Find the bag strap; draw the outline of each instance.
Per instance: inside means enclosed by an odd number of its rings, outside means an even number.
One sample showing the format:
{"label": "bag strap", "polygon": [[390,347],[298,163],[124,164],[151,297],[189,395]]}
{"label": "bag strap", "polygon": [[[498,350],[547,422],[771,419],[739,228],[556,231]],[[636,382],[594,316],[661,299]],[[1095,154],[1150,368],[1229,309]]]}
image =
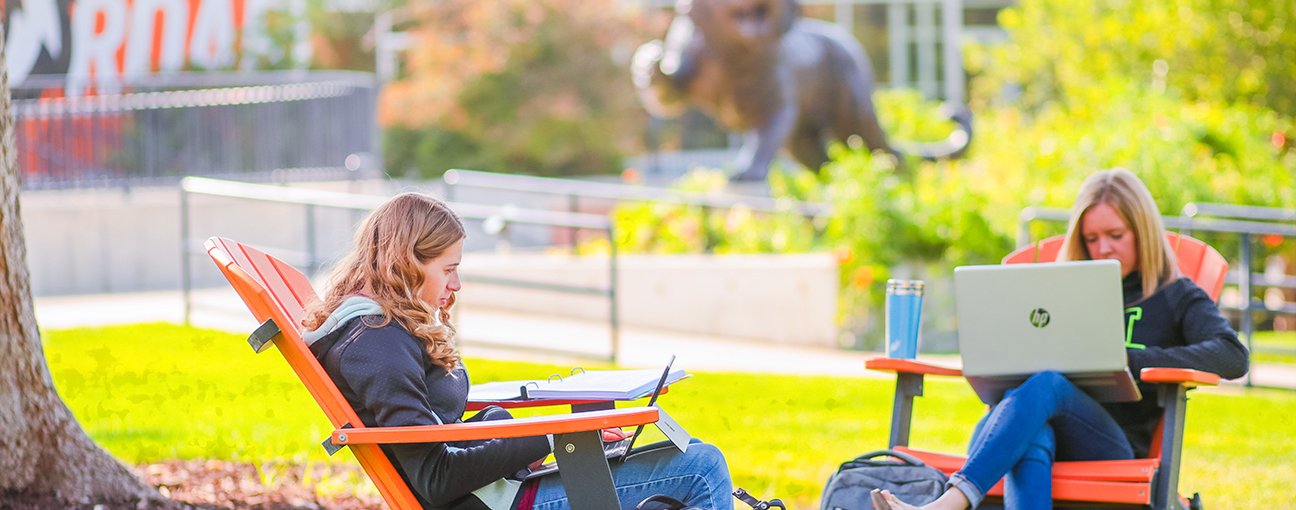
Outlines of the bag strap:
{"label": "bag strap", "polygon": [[777,507],[783,510],[788,510],[779,498],[772,499],[767,502],[755,498],[742,488],[738,488],[733,492],[733,496],[752,507],[755,510],[768,510],[772,507]]}
{"label": "bag strap", "polygon": [[839,470],[859,466],[897,465],[897,462],[881,461],[870,460],[877,457],[892,457],[900,460],[904,464],[919,467],[926,467],[925,463],[920,459],[909,454],[893,450],[888,449],[886,450],[877,450],[860,455],[853,460],[842,464]]}

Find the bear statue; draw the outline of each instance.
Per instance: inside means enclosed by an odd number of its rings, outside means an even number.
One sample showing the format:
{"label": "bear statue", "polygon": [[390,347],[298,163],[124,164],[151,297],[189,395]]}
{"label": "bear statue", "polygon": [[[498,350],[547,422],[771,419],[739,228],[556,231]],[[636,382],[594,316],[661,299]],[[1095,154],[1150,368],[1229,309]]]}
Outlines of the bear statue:
{"label": "bear statue", "polygon": [[735,180],[763,180],[780,147],[785,145],[796,160],[815,172],[829,159],[825,145],[831,140],[845,141],[857,135],[871,150],[933,158],[962,155],[971,140],[971,119],[966,107],[956,107],[950,116],[961,126],[944,141],[929,143],[889,143],[879,123],[871,98],[875,83],[869,60],[855,37],[830,22],[800,17],[800,4],[795,0],[678,0],[675,17],[663,41],[653,41],[639,47],[632,60],[633,79],[643,105],[655,117],[674,117],[692,104],[713,117],[728,130],[745,132],[745,139],[737,157]]}

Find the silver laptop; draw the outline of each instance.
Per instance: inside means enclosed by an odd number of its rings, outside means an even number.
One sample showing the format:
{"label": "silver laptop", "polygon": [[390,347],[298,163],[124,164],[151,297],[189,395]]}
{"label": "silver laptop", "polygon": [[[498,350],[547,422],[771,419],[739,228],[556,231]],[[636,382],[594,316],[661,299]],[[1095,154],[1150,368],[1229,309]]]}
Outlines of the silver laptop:
{"label": "silver laptop", "polygon": [[993,404],[1002,399],[1005,392],[1018,386],[1034,373],[1047,370],[1058,371],[1098,401],[1136,401],[1142,397],[1127,367],[1122,289],[1119,262],[1112,260],[957,267],[954,273],[959,343],[965,376],[983,402]]}

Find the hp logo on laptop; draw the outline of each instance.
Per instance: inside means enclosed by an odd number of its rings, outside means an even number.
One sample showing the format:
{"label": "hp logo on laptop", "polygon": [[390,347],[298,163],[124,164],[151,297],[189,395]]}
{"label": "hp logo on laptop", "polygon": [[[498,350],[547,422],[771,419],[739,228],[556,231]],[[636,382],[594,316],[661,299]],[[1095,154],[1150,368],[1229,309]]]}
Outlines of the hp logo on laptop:
{"label": "hp logo on laptop", "polygon": [[1032,311],[1030,315],[1030,323],[1035,327],[1042,328],[1048,325],[1050,321],[1050,316],[1048,311],[1042,308],[1039,308]]}

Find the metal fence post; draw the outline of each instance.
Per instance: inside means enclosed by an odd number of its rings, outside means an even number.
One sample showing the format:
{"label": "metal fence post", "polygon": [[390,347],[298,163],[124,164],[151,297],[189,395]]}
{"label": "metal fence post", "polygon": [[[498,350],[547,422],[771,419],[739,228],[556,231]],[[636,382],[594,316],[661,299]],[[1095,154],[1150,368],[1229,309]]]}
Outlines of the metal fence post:
{"label": "metal fence post", "polygon": [[1192,221],[1197,212],[1197,208],[1195,204],[1189,203],[1182,208],[1180,215],[1184,222],[1183,226],[1180,228],[1179,232],[1181,235],[1190,236],[1192,235]]}
{"label": "metal fence post", "polygon": [[854,36],[854,2],[847,0],[835,0],[835,6],[834,19],[835,23],[848,33]]}
{"label": "metal fence post", "polygon": [[889,62],[889,83],[892,88],[899,88],[906,87],[909,83],[909,46],[912,41],[908,24],[909,4],[897,2],[890,2],[887,6],[887,15]]}
{"label": "metal fence post", "polygon": [[938,97],[938,89],[935,41],[936,26],[935,21],[936,3],[914,2],[915,23],[914,30],[917,36],[917,87],[922,93],[925,99],[934,99]]}
{"label": "metal fence post", "polygon": [[713,253],[713,243],[714,241],[712,232],[710,228],[710,206],[703,204],[705,205],[701,205],[700,224],[699,226],[703,235],[703,253]]}
{"label": "metal fence post", "polygon": [[[1242,332],[1246,340],[1246,344],[1249,354],[1253,349],[1253,333],[1254,327],[1252,313],[1251,264],[1251,239],[1249,233],[1240,233],[1240,258],[1238,266],[1238,284],[1240,297],[1242,301],[1240,306],[1241,310],[1239,321]],[[1252,386],[1252,371],[1248,370],[1245,385],[1248,387]]]}
{"label": "metal fence post", "polygon": [[[579,228],[575,227],[569,227],[568,230],[570,237],[570,243],[572,254],[576,254],[578,246],[578,236]],[[579,213],[579,196],[575,194],[568,195],[569,204],[569,211],[572,213]]]}
{"label": "metal fence post", "polygon": [[306,244],[308,260],[307,267],[309,272],[309,276],[313,278],[316,274],[318,269],[317,260],[318,262],[316,243],[316,224],[313,204],[305,204],[306,224]]}
{"label": "metal fence post", "polygon": [[961,50],[961,29],[963,25],[963,0],[942,0],[942,49],[945,101],[955,104],[962,104],[964,100],[964,75],[963,58]]}
{"label": "metal fence post", "polygon": [[192,304],[191,299],[191,284],[189,244],[189,205],[188,192],[183,188],[183,181],[180,190],[180,250],[182,274],[183,312],[183,324],[189,327]]}
{"label": "metal fence post", "polygon": [[618,358],[619,348],[619,318],[618,295],[618,281],[617,250],[614,232],[614,224],[609,220],[607,231],[609,246],[609,257],[610,281],[608,293],[610,303],[609,308],[611,340],[611,362],[615,364]]}
{"label": "metal fence post", "polygon": [[1034,217],[1034,209],[1029,207],[1022,210],[1019,215],[1017,232],[1016,237],[1016,249],[1020,249],[1030,244],[1030,224]]}

